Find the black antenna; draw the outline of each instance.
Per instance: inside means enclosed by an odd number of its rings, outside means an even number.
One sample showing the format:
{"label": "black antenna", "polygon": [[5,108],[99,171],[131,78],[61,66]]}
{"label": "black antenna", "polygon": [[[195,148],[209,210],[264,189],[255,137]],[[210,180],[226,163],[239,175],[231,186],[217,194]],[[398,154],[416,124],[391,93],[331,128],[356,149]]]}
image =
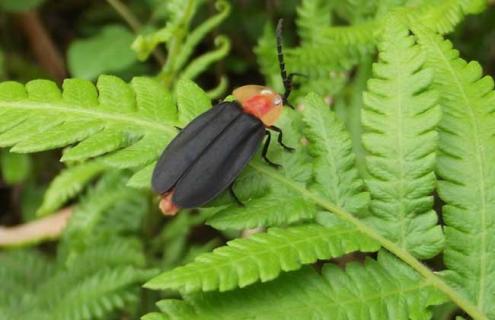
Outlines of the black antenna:
{"label": "black antenna", "polygon": [[279,19],[278,22],[276,31],[277,49],[277,55],[284,87],[285,91],[283,96],[283,100],[284,104],[288,106],[293,108],[288,101],[288,98],[291,92],[292,88],[292,81],[291,76],[288,77],[286,72],[283,53],[282,46],[282,31],[283,19]]}

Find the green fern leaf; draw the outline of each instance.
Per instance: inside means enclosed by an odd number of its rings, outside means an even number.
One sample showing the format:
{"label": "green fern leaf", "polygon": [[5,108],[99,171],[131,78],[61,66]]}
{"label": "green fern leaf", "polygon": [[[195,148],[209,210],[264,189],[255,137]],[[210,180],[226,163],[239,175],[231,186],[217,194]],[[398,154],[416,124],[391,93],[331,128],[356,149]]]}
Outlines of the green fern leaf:
{"label": "green fern leaf", "polygon": [[193,262],[187,265],[162,274],[148,282],[145,287],[156,289],[180,289],[186,292],[190,292],[199,290],[206,291],[218,290],[225,291],[240,287],[244,287],[257,281],[266,282],[274,279],[283,271],[292,271],[301,268],[303,264],[312,263],[319,259],[328,259],[358,250],[363,251],[375,251],[379,248],[376,243],[361,235],[355,228],[348,225],[338,224],[333,227],[327,228],[317,225],[306,225],[281,229],[273,228],[266,233],[256,234],[246,239],[237,239],[229,242],[227,246],[216,249],[211,253],[201,255]]}
{"label": "green fern leaf", "polygon": [[380,33],[381,29],[380,20],[371,20],[348,26],[333,26],[326,28],[321,31],[321,36],[328,40],[334,40],[335,42],[344,44],[350,46],[366,46],[372,44],[376,41],[377,37]]}
{"label": "green fern leaf", "polygon": [[[484,4],[480,3],[482,1],[458,0],[437,0],[420,2],[416,5],[408,5],[398,6],[398,4],[384,2],[380,3],[381,8],[377,10],[375,19],[360,19],[348,26],[330,26],[319,30],[320,37],[320,41],[324,43],[330,41],[334,41],[341,45],[354,46],[368,46],[376,43],[386,24],[388,17],[397,13],[403,14],[408,17],[411,21],[419,21],[426,26],[438,32],[443,34],[451,32],[454,28],[463,18],[467,14],[471,14],[479,12],[482,8]],[[353,3],[354,7],[350,10],[359,10],[359,6],[366,6],[369,2],[363,3]],[[354,11],[351,15],[357,15]]]}
{"label": "green fern leaf", "polygon": [[494,260],[495,232],[495,165],[493,160],[495,156],[495,120],[494,116],[495,98],[493,79],[489,77],[483,77],[480,65],[475,62],[468,63],[459,57],[458,51],[453,49],[450,42],[418,25],[414,25],[413,30],[416,34],[430,66],[435,71],[434,86],[440,93],[440,103],[443,113],[439,128],[439,157],[436,170],[439,176],[438,192],[445,204],[443,208],[443,217],[445,222],[446,246],[444,253],[444,262],[448,269],[448,278],[459,290],[463,290],[465,295],[491,318],[495,317],[495,289],[493,285],[495,270]]}
{"label": "green fern leaf", "polygon": [[304,43],[317,43],[321,38],[320,31],[321,33],[321,27],[329,24],[331,19],[330,10],[330,2],[319,0],[303,0],[297,8],[297,19],[296,21],[298,33]]}
{"label": "green fern leaf", "polygon": [[[45,286],[40,288],[39,297],[34,306],[28,309],[25,315],[25,319],[30,319],[40,314],[45,315],[46,319],[74,320],[95,318],[100,319],[112,312],[119,309],[125,309],[126,305],[137,301],[138,297],[137,284],[149,278],[150,273],[141,271],[129,266],[123,266],[110,269],[102,269],[81,279],[76,282],[70,278],[70,273],[65,281],[71,281],[71,286],[63,291],[56,288],[56,282],[48,282]],[[57,282],[63,280],[57,278]]]}
{"label": "green fern leaf", "polygon": [[53,82],[42,80],[30,81],[25,87],[18,83],[6,82],[0,84],[0,146],[13,146],[13,152],[35,152],[60,147],[80,142],[75,146],[64,151],[63,161],[82,160],[100,156],[103,162],[118,168],[139,167],[154,161],[168,141],[177,133],[172,126],[176,120],[176,109],[168,93],[160,88],[159,84],[150,79],[136,77],[130,87],[120,79],[109,76],[101,76],[97,84],[99,95],[96,88],[89,82],[81,80],[65,80],[63,95]]}
{"label": "green fern leaf", "polygon": [[365,131],[363,135],[363,143],[369,154],[366,159],[369,176],[366,180],[372,198],[371,209],[373,216],[369,221],[385,236],[420,258],[431,258],[441,251],[443,243],[443,235],[433,208],[433,200],[432,193],[436,183],[434,174],[435,152],[437,145],[437,134],[435,130],[440,117],[440,110],[436,104],[436,93],[428,89],[432,79],[432,71],[424,68],[424,58],[419,47],[414,44],[414,38],[408,35],[408,28],[397,19],[391,19],[386,27],[380,47],[380,62],[373,66],[374,78],[368,81],[368,91],[364,96],[365,105],[362,116],[362,120]]}
{"label": "green fern leaf", "polygon": [[106,167],[100,163],[95,161],[84,163],[64,169],[51,183],[46,192],[44,197],[43,202],[37,212],[37,215],[42,216],[52,213],[61,207],[65,202],[81,192],[84,187],[93,179],[98,175],[102,173]]}
{"label": "green fern leaf", "polygon": [[211,107],[211,103],[209,98],[205,92],[197,85],[193,81],[183,79],[178,82],[176,91],[177,97],[177,101],[179,113],[179,122],[184,125],[188,124],[192,120],[202,113],[209,109]]}
{"label": "green fern leaf", "polygon": [[413,21],[420,21],[425,26],[433,30],[443,34],[451,32],[454,28],[462,19],[464,15],[462,4],[465,0],[442,0],[438,1],[428,1],[421,5],[413,11],[404,10],[404,14],[410,14]]}
{"label": "green fern leaf", "polygon": [[126,184],[130,187],[141,189],[149,189],[150,187],[152,174],[155,166],[156,166],[156,162],[154,162],[137,171],[137,172],[132,176]]}
{"label": "green fern leaf", "polygon": [[176,33],[180,34],[181,28],[187,28],[198,7],[199,2],[195,0],[173,0],[165,3],[165,9],[168,22],[165,27],[150,34],[142,35],[138,36],[132,44],[132,48],[136,53],[140,60],[145,60],[154,50],[160,43],[169,43]]}
{"label": "green fern leaf", "polygon": [[96,246],[84,249],[79,255],[70,257],[66,260],[64,254],[59,254],[55,263],[33,251],[16,251],[0,254],[0,280],[3,284],[0,288],[0,309],[2,313],[2,319],[47,319],[73,320],[80,319],[108,319],[110,314],[116,311],[126,309],[138,299],[139,284],[157,273],[144,267],[146,263],[141,243],[137,239],[111,236],[107,238]]}
{"label": "green fern leaf", "polygon": [[[285,62],[289,73],[294,72],[300,73],[306,75],[311,81],[300,80],[301,87],[294,93],[298,95],[314,92],[324,96],[337,93],[341,89],[347,78],[344,71],[349,69],[358,61],[360,53],[347,46],[343,46],[332,41],[329,41],[323,44],[316,44],[310,43],[300,47],[290,48],[284,46]],[[259,39],[255,51],[258,63],[269,85],[279,92],[283,92],[283,87],[278,66],[276,54],[276,44],[274,32],[270,25],[266,25],[263,34]]]}
{"label": "green fern leaf", "polygon": [[[75,209],[68,224],[64,232],[64,244],[73,253],[77,253],[94,241],[94,239],[100,237],[106,233],[110,232],[115,234],[124,231],[128,231],[128,224],[120,220],[131,218],[134,223],[143,217],[144,211],[148,208],[143,203],[141,194],[135,190],[124,186],[128,177],[118,173],[113,173],[104,177],[95,188],[90,190],[86,197],[81,200],[81,204]],[[112,216],[111,221],[105,224],[105,216]],[[132,228],[138,228],[139,224],[132,226]],[[137,201],[137,208],[134,201]]]}
{"label": "green fern leaf", "polygon": [[184,69],[183,68],[202,39],[206,38],[206,35],[220,25],[229,15],[231,10],[231,6],[228,2],[223,0],[215,1],[215,6],[219,13],[209,18],[193,30],[189,32],[186,40],[182,47],[180,52],[177,56],[176,64],[175,68],[178,70]]}
{"label": "green fern leaf", "polygon": [[331,112],[321,97],[314,94],[310,94],[302,100],[303,112],[303,119],[306,125],[305,130],[306,136],[309,141],[309,151],[315,159],[313,162],[313,172],[315,182],[313,186],[314,190],[325,196],[334,203],[343,208],[359,216],[363,216],[369,201],[369,194],[364,191],[364,183],[359,177],[358,173],[355,167],[355,161],[352,151],[352,144],[349,135],[341,122],[337,120],[335,113]]}
{"label": "green fern leaf", "polygon": [[377,260],[367,259],[363,265],[356,262],[349,263],[344,270],[332,264],[325,265],[320,275],[310,267],[299,271],[283,274],[275,281],[225,293],[203,293],[184,296],[186,301],[174,300],[161,300],[158,305],[165,319],[271,319],[380,319],[431,319],[431,314],[427,307],[442,303],[445,299],[426,281],[404,264],[389,254],[381,251]]}
{"label": "green fern leaf", "polygon": [[284,188],[271,192],[263,197],[249,200],[245,202],[245,206],[241,207],[233,205],[218,212],[208,219],[206,223],[217,229],[222,230],[230,229],[239,230],[247,228],[253,228],[265,226],[273,226],[282,225],[295,222],[313,219],[317,210],[314,205],[291,193],[289,197],[285,188]]}
{"label": "green fern leaf", "polygon": [[218,47],[214,50],[199,56],[194,59],[180,74],[180,79],[194,79],[203,72],[208,69],[210,65],[221,60],[229,53],[230,49],[230,40],[225,36],[219,36],[215,38],[215,46]]}
{"label": "green fern leaf", "polygon": [[14,251],[0,253],[0,279],[2,284],[0,287],[0,310],[4,309],[7,310],[11,309],[15,310],[22,302],[20,298],[24,296],[26,300],[30,294],[38,284],[50,276],[54,270],[54,265],[48,259],[38,252],[31,250],[18,250]]}

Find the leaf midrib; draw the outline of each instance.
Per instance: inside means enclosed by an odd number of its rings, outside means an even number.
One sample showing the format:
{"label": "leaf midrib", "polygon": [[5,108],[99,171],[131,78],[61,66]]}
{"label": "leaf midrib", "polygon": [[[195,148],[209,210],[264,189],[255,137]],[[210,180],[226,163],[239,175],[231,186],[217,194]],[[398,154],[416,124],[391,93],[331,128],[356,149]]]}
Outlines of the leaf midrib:
{"label": "leaf midrib", "polygon": [[55,112],[67,114],[73,114],[75,119],[78,116],[95,119],[102,121],[108,120],[108,122],[117,122],[129,124],[149,130],[151,129],[168,132],[167,133],[175,136],[177,132],[172,123],[158,123],[152,119],[148,119],[144,117],[138,117],[141,115],[137,112],[133,113],[119,113],[97,108],[83,108],[78,106],[56,102],[54,103],[27,101],[4,101],[0,103],[0,109],[3,108],[33,110],[40,113],[45,110],[48,112]]}
{"label": "leaf midrib", "polygon": [[[240,259],[236,259],[236,263],[246,260],[250,260],[255,259],[260,256],[266,255],[268,253],[275,253],[280,252],[280,249],[290,247],[299,252],[298,244],[303,243],[314,243],[314,241],[320,240],[326,238],[332,238],[340,236],[346,234],[355,234],[357,230],[354,228],[336,231],[332,231],[331,235],[329,236],[322,235],[321,233],[308,237],[300,238],[287,244],[288,243],[283,243],[279,245],[272,245],[264,247],[262,250],[258,251],[254,254],[245,253]],[[231,265],[232,264],[231,259],[222,263],[217,263],[214,265],[204,265],[202,269],[199,273],[205,273],[213,269],[218,269],[219,267]],[[198,272],[197,270],[193,270],[189,271],[183,269],[181,270],[182,274],[179,276],[175,275],[174,280],[182,278],[188,278],[190,273],[197,274]],[[263,244],[263,239],[259,239],[256,243],[256,245]],[[207,262],[199,261],[193,262],[201,264]],[[293,234],[288,237],[297,236],[297,234]],[[277,236],[277,234],[272,233],[271,236]],[[286,271],[282,268],[281,266],[281,270]],[[170,286],[173,287],[178,287],[176,286]],[[238,249],[237,247],[234,249]]]}
{"label": "leaf midrib", "polygon": [[[473,131],[475,150],[479,150],[479,152],[475,152],[476,166],[479,174],[480,192],[479,199],[481,200],[480,217],[480,223],[482,228],[480,245],[481,249],[481,254],[479,255],[480,263],[480,277],[477,283],[478,288],[477,305],[479,309],[483,310],[484,297],[485,293],[485,288],[484,284],[486,280],[486,264],[485,253],[487,252],[486,235],[486,222],[487,206],[485,192],[486,185],[484,180],[485,174],[485,162],[482,160],[487,158],[486,157],[484,148],[480,148],[480,131],[479,124],[474,113],[474,106],[471,104],[461,80],[450,63],[450,60],[444,55],[442,50],[438,46],[436,42],[432,41],[435,50],[454,81],[461,96],[463,105],[467,107],[468,120],[471,124]],[[468,68],[467,64],[463,67]]]}

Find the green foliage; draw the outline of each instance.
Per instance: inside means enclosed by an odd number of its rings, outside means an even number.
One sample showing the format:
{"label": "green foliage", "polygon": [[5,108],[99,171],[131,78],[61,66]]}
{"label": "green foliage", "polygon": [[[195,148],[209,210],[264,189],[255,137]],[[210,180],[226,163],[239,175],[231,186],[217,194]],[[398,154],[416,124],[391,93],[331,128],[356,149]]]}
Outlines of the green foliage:
{"label": "green foliage", "polygon": [[[138,301],[139,285],[154,275],[155,271],[148,269],[141,242],[136,238],[124,235],[139,228],[144,214],[147,210],[144,195],[124,186],[125,176],[116,173],[104,177],[73,212],[69,225],[65,230],[60,244],[57,259],[46,257],[35,251],[16,251],[0,254],[0,278],[4,284],[0,290],[0,309],[7,319],[104,319],[117,310],[126,309],[130,313]],[[129,222],[129,216],[137,217]]]}
{"label": "green foliage", "polygon": [[197,57],[186,66],[196,48],[204,38],[222,22],[226,19],[230,12],[231,6],[226,0],[218,0],[214,3],[218,13],[200,24],[195,29],[191,30],[191,21],[199,9],[204,6],[204,1],[194,0],[174,0],[167,2],[164,6],[165,16],[168,18],[165,26],[159,30],[143,35],[138,36],[133,43],[132,46],[140,60],[145,60],[160,44],[165,43],[168,54],[168,58],[159,75],[160,80],[167,86],[177,79],[194,79],[206,70],[209,66],[225,57],[230,52],[230,40],[223,36],[218,36],[215,40],[215,45],[217,48],[213,51],[205,53]]}
{"label": "green foliage", "polygon": [[[96,35],[69,43],[69,68],[73,75],[98,80],[66,79],[60,87],[46,80],[0,82],[0,147],[10,147],[11,152],[30,153],[62,148],[61,159],[68,166],[50,183],[37,215],[46,216],[66,206],[72,211],[70,219],[55,245],[0,253],[0,314],[7,319],[114,319],[127,318],[160,319],[441,319],[449,314],[464,314],[474,319],[495,319],[493,249],[494,167],[493,79],[482,76],[479,64],[465,62],[442,35],[451,32],[467,15],[481,12],[487,4],[480,0],[321,1],[317,0],[288,1],[277,11],[253,15],[247,24],[242,20],[250,11],[260,12],[257,2],[232,5],[226,1],[111,1],[113,10],[104,3],[88,4],[93,10],[80,16],[93,22],[74,34]],[[250,83],[257,77],[250,68],[242,78],[239,71],[250,67],[251,45],[256,42],[255,55],[268,85],[283,93],[273,27],[267,16],[286,16],[283,35],[287,71],[300,73],[290,99],[296,110],[285,109],[275,125],[283,130],[283,142],[296,150],[291,154],[276,143],[276,132],[267,157],[283,166],[277,170],[265,164],[258,152],[236,181],[233,188],[245,206],[238,206],[226,192],[202,208],[180,211],[177,216],[164,218],[158,214],[158,196],[149,194],[150,179],[156,160],[171,139],[190,121],[211,107],[213,97],[224,97],[229,81]],[[40,183],[42,189],[53,174],[38,160],[27,175],[15,168],[23,163],[11,159],[0,164],[3,172],[15,173],[18,189],[25,198],[30,188],[19,177]],[[138,35],[130,48],[133,37],[124,27],[115,27],[116,18],[126,21]],[[135,54],[144,62],[138,66],[152,75],[137,77]],[[10,78],[11,53],[7,47],[5,77]],[[14,205],[5,222],[20,221]],[[16,228],[0,228],[0,241]],[[45,153],[49,163],[59,153]],[[117,72],[122,78],[106,75],[102,72]]]}
{"label": "green foliage", "polygon": [[71,75],[77,78],[92,80],[104,73],[121,71],[127,68],[136,62],[136,57],[130,46],[134,38],[133,34],[124,27],[120,25],[108,25],[102,29],[99,33],[89,38],[77,40],[72,42],[68,50],[68,65]]}
{"label": "green foliage", "polygon": [[482,77],[481,67],[475,62],[468,63],[459,57],[459,53],[453,49],[451,43],[421,26],[417,25],[413,28],[427,57],[427,61],[436,74],[433,86],[441,93],[439,102],[442,108],[443,114],[439,127],[439,157],[436,168],[440,179],[438,189],[439,195],[445,203],[443,207],[443,215],[445,223],[446,248],[444,252],[444,262],[449,270],[445,274],[450,282],[457,287],[484,312],[491,318],[495,317],[495,309],[492,302],[495,297],[495,291],[492,285],[495,268],[492,262],[494,258],[493,247],[495,240],[493,231],[495,215],[493,209],[495,202],[493,191],[495,187],[493,158],[495,154],[494,141],[495,120],[493,112],[495,97],[492,77]]}
{"label": "green foliage", "polygon": [[51,183],[46,191],[43,202],[37,212],[39,216],[46,215],[52,213],[61,207],[65,202],[81,192],[83,189],[91,180],[104,171],[105,166],[95,160],[64,169]]}
{"label": "green foliage", "polygon": [[330,228],[310,224],[301,226],[280,229],[274,228],[265,233],[257,234],[245,239],[237,239],[230,242],[226,246],[216,249],[212,252],[198,256],[195,261],[187,265],[162,274],[148,282],[145,286],[154,289],[180,289],[185,292],[218,290],[225,291],[238,287],[244,287],[257,281],[266,282],[276,278],[283,271],[292,271],[301,268],[303,264],[313,263],[318,259],[328,259],[358,250],[365,252],[370,251],[375,251],[379,248],[377,244],[362,236],[354,227],[343,224],[336,225]]}
{"label": "green foliage", "polygon": [[[280,319],[427,319],[431,316],[427,307],[443,302],[443,298],[438,292],[405,265],[390,255],[383,252],[378,255],[378,260],[367,259],[364,265],[355,262],[350,264],[343,270],[332,264],[324,264],[321,275],[309,268],[283,275],[273,282],[253,286],[232,292],[222,293],[205,293],[185,295],[185,301],[173,300],[164,300],[157,304],[165,316],[161,318],[154,314],[155,319],[223,319],[246,318]],[[152,315],[148,319],[154,319]]]}
{"label": "green foliage", "polygon": [[63,94],[52,81],[38,80],[30,82],[25,86],[14,82],[5,82],[0,84],[1,110],[0,131],[5,131],[0,136],[0,146],[16,145],[11,150],[18,152],[32,152],[50,149],[80,142],[80,143],[64,151],[63,161],[79,161],[100,156],[103,162],[113,167],[124,168],[144,166],[154,160],[168,140],[174,135],[176,130],[165,122],[175,123],[175,108],[168,93],[152,80],[147,78],[135,78],[130,85],[113,76],[100,76],[96,87],[88,81],[71,79],[65,81]]}
{"label": "green foliage", "polygon": [[424,56],[420,49],[414,42],[414,38],[408,35],[408,29],[397,19],[392,19],[388,22],[380,48],[380,62],[373,66],[374,74],[372,79],[368,81],[368,91],[364,96],[365,106],[363,110],[362,119],[365,130],[363,137],[363,143],[369,154],[366,159],[369,176],[366,181],[372,197],[370,208],[372,214],[371,223],[387,237],[420,258],[431,258],[441,251],[443,243],[443,235],[435,213],[432,208],[433,202],[432,192],[436,183],[434,172],[437,139],[436,126],[440,118],[440,110],[436,102],[436,93],[428,88],[432,80],[432,71],[424,67]]}
{"label": "green foliage", "polygon": [[313,189],[327,198],[339,206],[361,217],[366,215],[366,210],[369,200],[369,194],[364,191],[364,183],[360,178],[355,167],[355,161],[352,149],[350,138],[343,125],[337,118],[335,114],[329,110],[322,99],[314,94],[309,94],[303,101],[303,119],[306,125],[305,133],[310,142],[309,147],[309,151],[314,158],[313,162],[314,182]]}
{"label": "green foliage", "polygon": [[[103,319],[117,309],[126,308],[126,304],[135,303],[138,297],[138,284],[147,279],[152,273],[143,269],[143,258],[139,246],[128,246],[123,250],[118,247],[109,245],[94,249],[90,249],[67,266],[62,262],[56,263],[36,252],[7,252],[0,255],[1,266],[0,272],[3,284],[0,290],[0,308],[4,319]],[[140,261],[128,259],[129,257],[137,257]],[[121,242],[120,247],[124,246]]]}

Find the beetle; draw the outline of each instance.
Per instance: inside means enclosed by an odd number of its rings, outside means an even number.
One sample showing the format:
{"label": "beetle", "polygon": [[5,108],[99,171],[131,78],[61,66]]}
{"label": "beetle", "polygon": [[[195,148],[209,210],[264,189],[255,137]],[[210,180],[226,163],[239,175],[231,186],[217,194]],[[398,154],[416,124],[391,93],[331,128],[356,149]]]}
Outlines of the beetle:
{"label": "beetle", "polygon": [[197,117],[181,130],[161,154],[152,174],[152,188],[155,193],[161,194],[160,209],[166,215],[173,215],[181,208],[195,208],[203,205],[228,188],[237,204],[243,205],[233,191],[233,182],[254,155],[266,136],[262,152],[263,159],[270,165],[276,168],[281,166],[266,158],[271,139],[271,131],[278,133],[278,143],[286,150],[290,152],[295,150],[282,142],[282,130],[274,125],[282,112],[284,105],[294,108],[287,102],[291,92],[294,73],[287,76],[282,49],[282,20],[280,19],[277,26],[277,55],[285,90],[281,96],[269,87],[258,85],[246,85],[235,89],[232,94],[236,101],[218,103],[210,109]]}

